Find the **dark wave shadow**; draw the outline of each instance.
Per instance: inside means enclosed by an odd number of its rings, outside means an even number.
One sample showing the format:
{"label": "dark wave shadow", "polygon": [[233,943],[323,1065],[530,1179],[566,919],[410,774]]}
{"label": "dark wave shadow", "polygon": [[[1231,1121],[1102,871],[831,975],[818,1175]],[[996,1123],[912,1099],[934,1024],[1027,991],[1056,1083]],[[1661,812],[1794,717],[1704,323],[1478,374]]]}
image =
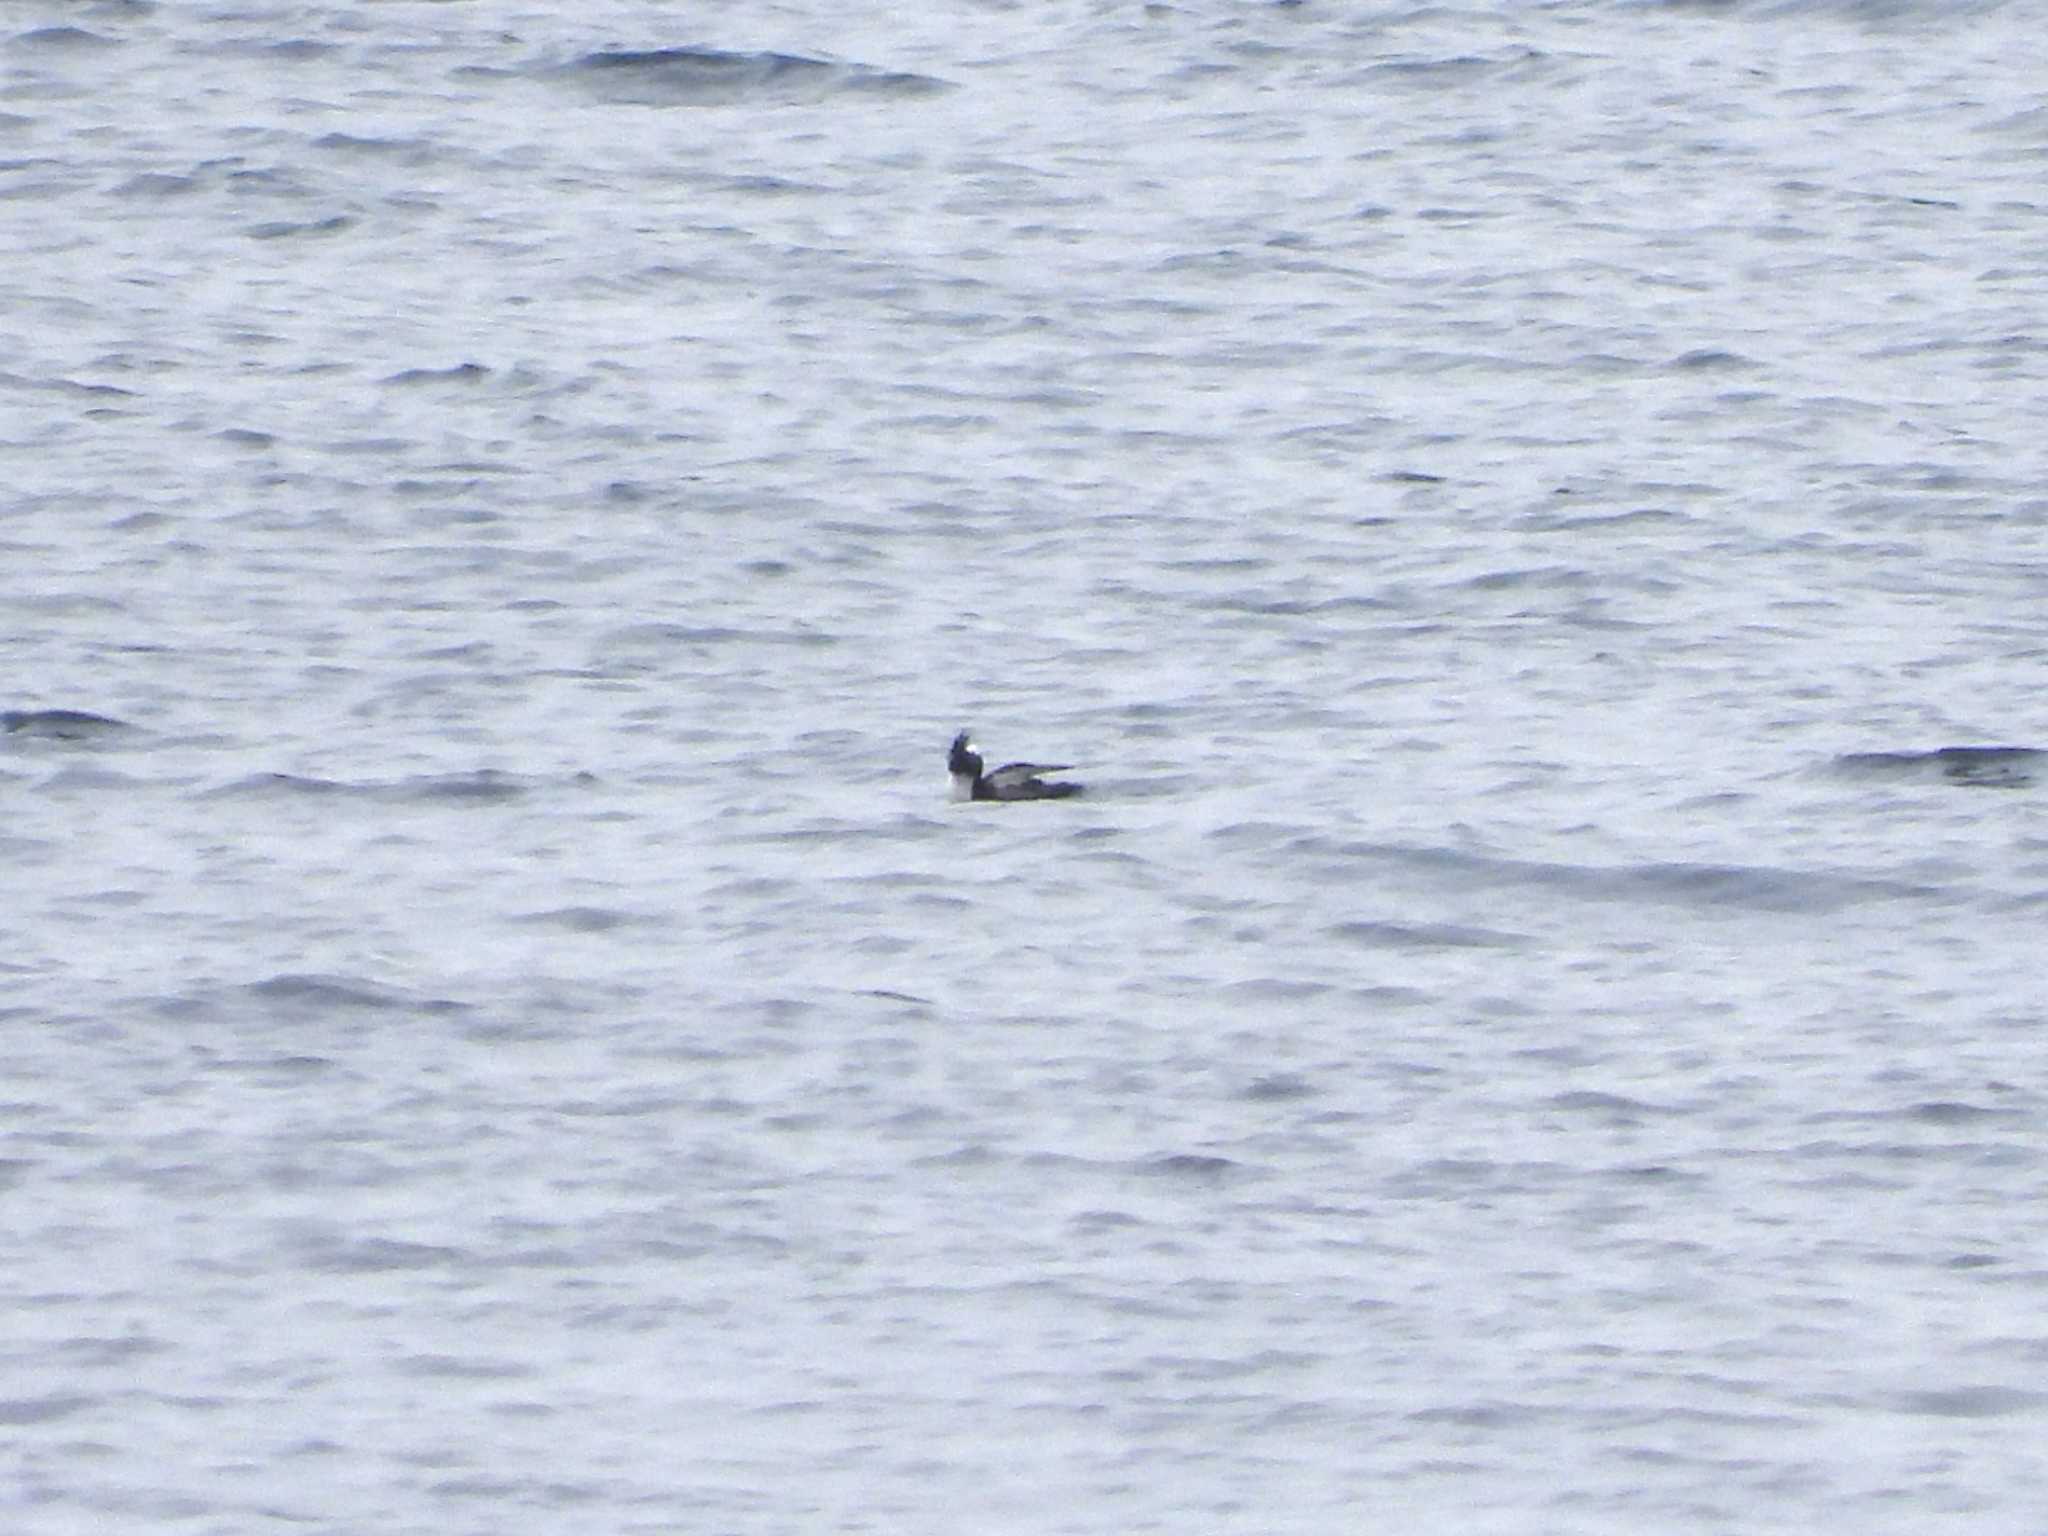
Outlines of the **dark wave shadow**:
{"label": "dark wave shadow", "polygon": [[282,773],[261,773],[206,791],[207,798],[279,798],[330,797],[378,802],[449,802],[461,804],[495,804],[521,798],[531,786],[517,777],[489,769],[471,773],[427,775],[392,781],[351,782]]}
{"label": "dark wave shadow", "polygon": [[[1936,894],[1934,887],[1898,880],[1827,871],[1669,861],[1607,866],[1514,859],[1454,849],[1357,842],[1340,843],[1314,835],[1296,840],[1288,850],[1293,856],[1328,862],[1334,878],[1355,878],[1345,867],[1354,864],[1408,869],[1465,889],[1518,888],[1598,902],[1777,912],[1832,911],[1867,902],[1924,899]],[[1515,936],[1475,929],[1463,935],[1465,944],[1513,945]],[[1439,932],[1430,936],[1441,946],[1447,938]]]}
{"label": "dark wave shadow", "polygon": [[126,722],[88,712],[66,709],[0,712],[0,733],[24,738],[72,741],[94,740],[133,730]]}
{"label": "dark wave shadow", "polygon": [[1378,921],[1353,921],[1336,924],[1324,930],[1327,935],[1370,948],[1392,950],[1423,950],[1477,948],[1517,948],[1528,942],[1520,936],[1505,932],[1453,924],[1406,924]]}
{"label": "dark wave shadow", "polygon": [[1835,769],[1846,774],[1914,782],[1943,782],[1961,787],[2018,789],[2033,784],[2048,752],[2026,747],[1999,746],[1995,747],[1948,747],[1926,752],[1878,752],[1846,754],[1834,760]]}
{"label": "dark wave shadow", "polygon": [[952,88],[945,82],[926,76],[771,52],[744,53],[683,47],[651,50],[602,50],[585,56],[564,67],[562,72],[602,99],[620,104],[662,107],[755,104],[779,105],[816,102],[841,94],[924,96]]}
{"label": "dark wave shadow", "polygon": [[152,1007],[160,1017],[173,1020],[194,1019],[213,1022],[222,1016],[254,1010],[266,1018],[417,1017],[465,1016],[472,1012],[470,1005],[460,1000],[416,992],[365,976],[337,973],[281,972],[256,981],[230,986],[210,986],[157,998]]}

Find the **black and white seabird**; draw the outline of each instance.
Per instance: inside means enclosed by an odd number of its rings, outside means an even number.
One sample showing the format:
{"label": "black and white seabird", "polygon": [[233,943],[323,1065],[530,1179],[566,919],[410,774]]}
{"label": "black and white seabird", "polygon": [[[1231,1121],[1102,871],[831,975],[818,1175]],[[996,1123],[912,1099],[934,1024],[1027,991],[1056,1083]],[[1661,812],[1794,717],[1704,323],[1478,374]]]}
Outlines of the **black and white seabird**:
{"label": "black and white seabird", "polygon": [[1048,781],[1040,776],[1062,771],[1071,765],[1044,765],[1025,762],[1009,763],[985,774],[983,758],[978,754],[968,732],[962,730],[951,743],[948,762],[953,800],[960,801],[1017,801],[1064,798],[1082,793],[1082,785],[1069,781]]}

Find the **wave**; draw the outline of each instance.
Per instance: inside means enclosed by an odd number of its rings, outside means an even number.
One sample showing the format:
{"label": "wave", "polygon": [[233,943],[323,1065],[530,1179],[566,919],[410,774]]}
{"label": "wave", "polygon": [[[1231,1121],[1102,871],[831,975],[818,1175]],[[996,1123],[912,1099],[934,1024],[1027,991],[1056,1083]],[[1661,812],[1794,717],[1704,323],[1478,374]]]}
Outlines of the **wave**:
{"label": "wave", "polygon": [[[457,1015],[469,1013],[469,1004],[452,998],[416,992],[364,976],[338,973],[280,972],[256,981],[226,986],[211,986],[188,992],[163,996],[155,1002],[156,1011],[165,1018],[215,1018],[225,1008],[256,1007],[266,1016],[329,1016],[342,1014]],[[283,1057],[268,1063],[272,1067],[292,1064],[321,1070],[332,1064],[320,1057]]]}
{"label": "wave", "polygon": [[363,978],[303,973],[281,973],[247,987],[249,995],[266,1001],[308,1005],[323,1009],[347,1008],[380,1010],[411,1008],[415,1001],[400,992]]}
{"label": "wave", "polygon": [[495,804],[523,797],[531,786],[526,780],[493,769],[462,773],[418,776],[390,781],[345,781],[275,772],[258,773],[205,792],[207,798],[318,797],[358,798],[384,802],[442,802]]}
{"label": "wave", "polygon": [[526,924],[557,927],[576,933],[601,933],[647,921],[638,914],[610,907],[576,905],[522,914],[512,921]]}
{"label": "wave", "polygon": [[24,711],[0,711],[0,733],[20,737],[74,741],[97,739],[135,729],[124,721],[84,711],[65,709],[47,709]]}
{"label": "wave", "polygon": [[730,52],[692,47],[649,50],[604,50],[588,54],[566,67],[565,72],[605,100],[623,104],[653,106],[781,105],[814,102],[845,93],[905,96],[928,95],[951,87],[932,77],[773,52]]}
{"label": "wave", "polygon": [[1930,751],[1848,753],[1833,760],[1837,770],[1852,775],[1947,783],[1971,788],[2019,788],[2034,784],[2036,772],[2048,754],[2038,749],[2009,746],[1988,747],[1946,747]]}
{"label": "wave", "polygon": [[1380,921],[1351,921],[1334,925],[1324,930],[1329,936],[1376,949],[1416,950],[1472,948],[1517,948],[1528,941],[1514,934],[1453,924],[1404,924]]}
{"label": "wave", "polygon": [[[1936,896],[1936,887],[1882,877],[1778,867],[1667,861],[1619,865],[1581,865],[1491,856],[1454,849],[1371,843],[1335,843],[1317,835],[1298,839],[1289,852],[1311,856],[1401,866],[1436,873],[1466,888],[1527,887],[1594,901],[1796,912],[1831,911],[1866,902]],[[1432,929],[1418,931],[1429,944],[1514,945],[1517,937],[1480,930]]]}

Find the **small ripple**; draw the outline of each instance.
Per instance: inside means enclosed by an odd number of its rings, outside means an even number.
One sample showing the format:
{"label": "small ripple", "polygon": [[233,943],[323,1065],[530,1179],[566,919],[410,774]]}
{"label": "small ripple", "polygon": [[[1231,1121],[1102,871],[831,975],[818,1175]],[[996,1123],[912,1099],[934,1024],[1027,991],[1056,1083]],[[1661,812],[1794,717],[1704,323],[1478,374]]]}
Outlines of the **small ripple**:
{"label": "small ripple", "polygon": [[145,172],[129,178],[112,189],[115,196],[130,197],[160,197],[184,195],[201,189],[204,183],[197,175],[181,175],[159,172]]}
{"label": "small ripple", "polygon": [[1986,1106],[1955,1100],[1929,1100],[1903,1106],[1874,1109],[1839,1109],[1818,1111],[1802,1118],[1806,1124],[1879,1124],[1903,1121],[1942,1126],[1974,1125],[1990,1122],[2014,1122],[2031,1119],[2032,1111],[2027,1109]]}
{"label": "small ripple", "polygon": [[1176,1153],[1162,1155],[1143,1161],[1137,1165],[1138,1171],[1174,1178],[1207,1181],[1219,1180],[1242,1169],[1242,1165],[1228,1158],[1202,1154]]}
{"label": "small ripple", "polygon": [[1771,911],[1833,911],[1866,902],[1927,899],[1942,894],[1939,887],[1888,878],[1775,867],[1666,862],[1613,866],[1586,866],[1504,858],[1457,849],[1369,843],[1337,843],[1316,835],[1298,839],[1285,849],[1290,854],[1398,865],[1433,872],[1472,888],[1523,887],[1558,892],[1590,900]]}
{"label": "small ripple", "polygon": [[[253,983],[161,996],[151,1004],[157,1015],[170,1019],[213,1019],[225,1005],[240,1007],[255,1005],[268,1015],[281,1011],[314,1015],[342,1012],[446,1015],[468,1013],[468,1005],[456,1000],[423,995],[354,975],[282,972]],[[238,1064],[297,1075],[320,1072],[330,1065],[325,1058],[307,1056]]]}
{"label": "small ripple", "polygon": [[348,215],[334,215],[325,218],[305,221],[274,220],[251,225],[244,232],[249,238],[259,240],[272,240],[341,233],[355,226],[358,220]]}
{"label": "small ripple", "polygon": [[646,920],[635,914],[617,909],[591,906],[570,906],[520,915],[512,920],[523,924],[558,927],[574,932],[589,933],[606,932]]}
{"label": "small ripple", "polygon": [[470,1381],[521,1379],[536,1375],[535,1367],[528,1362],[492,1359],[468,1358],[429,1353],[398,1357],[392,1363],[392,1369],[399,1374],[418,1377]]}
{"label": "small ripple", "polygon": [[1741,354],[1719,349],[1707,348],[1689,351],[1671,360],[1668,366],[1678,371],[1742,371],[1756,368],[1756,361]]}
{"label": "small ripple", "polygon": [[204,792],[204,798],[258,797],[303,795],[314,796],[345,792],[350,787],[338,781],[292,774],[269,772],[250,776]]}
{"label": "small ripple", "polygon": [[1548,1100],[1552,1108],[1570,1113],[1603,1116],[1620,1123],[1633,1124],[1646,1117],[1668,1115],[1679,1111],[1620,1095],[1590,1090],[1562,1092]]}
{"label": "small ripple", "polygon": [[1956,1125],[1991,1120],[2015,1120],[2023,1117],[2015,1110],[1981,1106],[1955,1101],[1928,1101],[1908,1107],[1905,1112],[1910,1118],[1937,1125]]}
{"label": "small ripple", "polygon": [[276,772],[259,773],[203,792],[203,798],[339,797],[384,802],[441,802],[494,804],[519,798],[529,792],[527,783],[496,770],[479,770],[466,773],[419,776],[402,780],[353,782]]}
{"label": "small ripple", "polygon": [[312,147],[364,158],[389,158],[411,165],[423,164],[439,157],[441,150],[427,139],[403,137],[368,137],[333,131],[312,141]]}
{"label": "small ripple", "polygon": [[1902,1413],[1943,1418],[1988,1418],[2037,1413],[2048,1400],[2048,1394],[2035,1390],[1993,1385],[1978,1385],[1965,1387],[1905,1392],[1896,1399],[1895,1405]]}
{"label": "small ripple", "polygon": [[1253,1102],[1287,1102],[1314,1096],[1317,1091],[1306,1079],[1294,1074],[1280,1073],[1260,1077],[1245,1087],[1239,1096]]}
{"label": "small ripple", "polygon": [[1220,989],[1221,995],[1240,1005],[1248,1003],[1277,1003],[1296,1002],[1326,995],[1336,990],[1334,984],[1292,977],[1267,976],[1248,978],[1230,983]]}
{"label": "small ripple", "polygon": [[0,1399],[0,1424],[22,1425],[48,1423],[66,1418],[98,1402],[98,1398],[77,1394],[57,1394],[48,1396],[6,1399]]}
{"label": "small ripple", "polygon": [[1407,1415],[1412,1423],[1428,1425],[1442,1424],[1493,1431],[1516,1428],[1530,1423],[1541,1417],[1536,1409],[1526,1405],[1490,1401],[1437,1407],[1419,1410]]}
{"label": "small ripple", "polygon": [[409,1000],[396,991],[360,979],[325,975],[283,973],[248,987],[250,995],[268,1000],[308,1004],[322,1008],[393,1009],[408,1006]]}
{"label": "small ripple", "polygon": [[626,626],[607,637],[605,644],[634,647],[719,646],[734,644],[786,644],[804,646],[824,646],[836,643],[836,636],[806,627],[787,629],[747,629],[725,626],[695,626],[667,623],[645,623]]}
{"label": "small ripple", "polygon": [[306,1262],[308,1268],[341,1273],[373,1273],[438,1268],[465,1261],[468,1256],[464,1250],[447,1246],[379,1238],[352,1241],[319,1240],[307,1245]]}
{"label": "small ripple", "polygon": [[1409,950],[1454,948],[1515,948],[1528,942],[1523,936],[1497,931],[1446,924],[1411,925],[1376,921],[1354,921],[1333,925],[1325,930],[1329,936],[1376,949]]}
{"label": "small ripple", "polygon": [[33,30],[19,34],[11,40],[9,47],[58,51],[103,49],[117,46],[120,40],[74,26],[53,26]]}
{"label": "small ripple", "polygon": [[409,368],[388,376],[382,382],[395,385],[413,385],[431,383],[474,383],[489,377],[491,370],[486,366],[472,362],[464,362],[444,368]]}

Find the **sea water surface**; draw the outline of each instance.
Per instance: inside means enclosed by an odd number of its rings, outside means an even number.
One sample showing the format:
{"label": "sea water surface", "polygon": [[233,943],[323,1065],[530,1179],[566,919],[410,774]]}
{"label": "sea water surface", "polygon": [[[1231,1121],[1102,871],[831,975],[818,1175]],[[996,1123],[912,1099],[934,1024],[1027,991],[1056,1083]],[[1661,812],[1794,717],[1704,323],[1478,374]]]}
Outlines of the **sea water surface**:
{"label": "sea water surface", "polygon": [[[2048,1519],[2048,1087],[2043,1080],[2048,510],[2048,8],[2036,3],[1297,3],[334,5],[21,0],[0,21],[0,1305],[0,1509],[9,1532],[1458,1532],[2038,1531]],[[947,804],[944,746],[968,725],[991,757],[1073,763],[1086,798],[1029,807]]]}

